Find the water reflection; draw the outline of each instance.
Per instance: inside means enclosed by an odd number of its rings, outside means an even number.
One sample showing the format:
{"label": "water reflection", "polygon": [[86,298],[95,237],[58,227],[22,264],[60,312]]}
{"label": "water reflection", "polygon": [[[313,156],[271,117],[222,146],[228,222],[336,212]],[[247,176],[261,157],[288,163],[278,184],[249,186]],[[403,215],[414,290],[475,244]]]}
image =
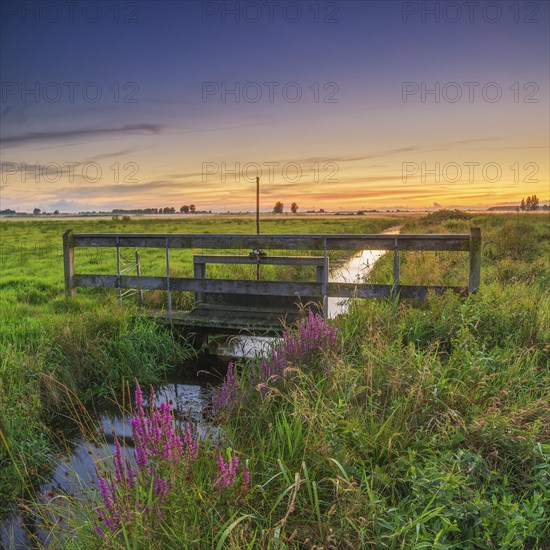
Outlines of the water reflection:
{"label": "water reflection", "polygon": [[[330,273],[329,278],[329,282],[346,282],[359,284],[366,282],[369,275],[376,261],[384,255],[386,251],[378,250],[364,250],[349,259],[344,266],[338,268]],[[339,315],[347,312],[350,302],[350,298],[337,298],[329,297],[327,301],[327,316],[332,319]]]}

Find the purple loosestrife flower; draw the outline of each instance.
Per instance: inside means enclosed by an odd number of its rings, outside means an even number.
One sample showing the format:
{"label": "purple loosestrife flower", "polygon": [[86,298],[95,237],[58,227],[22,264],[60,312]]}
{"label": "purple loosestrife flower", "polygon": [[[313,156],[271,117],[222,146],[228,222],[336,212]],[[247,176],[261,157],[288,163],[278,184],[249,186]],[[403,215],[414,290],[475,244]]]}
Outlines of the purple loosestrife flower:
{"label": "purple loosestrife flower", "polygon": [[325,319],[309,310],[307,318],[301,320],[298,324],[296,332],[285,331],[280,341],[272,350],[268,358],[262,358],[259,371],[259,383],[256,387],[264,394],[269,391],[268,383],[275,383],[289,365],[305,364],[312,365],[324,354],[336,347],[338,329],[327,324]]}
{"label": "purple loosestrife flower", "polygon": [[109,512],[113,512],[114,506],[113,501],[111,495],[111,491],[108,482],[102,477],[98,477],[98,483],[103,503],[105,507]]}
{"label": "purple loosestrife flower", "polygon": [[115,471],[116,479],[119,484],[122,485],[126,484],[126,470],[123,464],[122,457],[120,442],[118,440],[115,433],[115,450],[113,456]]}
{"label": "purple loosestrife flower", "polygon": [[[114,483],[110,484],[108,480],[98,474],[98,483],[101,497],[104,508],[98,507],[95,510],[101,523],[111,531],[114,532],[118,529],[120,522],[122,506],[120,501],[120,497],[116,490],[116,487]],[[101,526],[97,526],[99,530],[103,533]]]}
{"label": "purple loosestrife flower", "polygon": [[[134,414],[131,419],[132,434],[134,441],[135,472],[124,456],[119,440],[115,440],[112,469],[105,472],[98,472],[98,483],[102,504],[95,509],[99,523],[93,529],[99,537],[107,537],[106,532],[118,533],[122,526],[131,527],[137,510],[143,521],[160,521],[162,514],[161,506],[171,489],[169,482],[162,474],[163,469],[179,463],[184,456],[184,443],[175,429],[170,404],[164,403],[155,409],[153,405],[154,397],[152,389],[149,408],[145,409],[142,391],[136,381]],[[193,436],[190,426],[186,426],[186,453],[189,460],[196,460],[198,455],[198,443]]]}
{"label": "purple loosestrife flower", "polygon": [[215,489],[222,489],[231,486],[235,480],[231,476],[231,459],[227,463],[223,458],[220,453],[217,460],[218,472],[218,477],[214,485]]}
{"label": "purple loosestrife flower", "polygon": [[163,403],[155,411],[151,403],[148,416],[143,410],[143,399],[141,390],[138,383],[136,389],[136,405],[134,411],[134,415],[131,420],[132,433],[135,445],[135,460],[139,472],[143,471],[150,466],[150,461],[168,464],[176,464],[181,461],[183,454],[183,443],[174,426],[171,406],[167,403]]}
{"label": "purple loosestrife flower", "polygon": [[135,409],[141,417],[143,414],[143,394],[141,388],[139,384],[136,379],[135,400]]}
{"label": "purple loosestrife flower", "polygon": [[199,445],[198,441],[196,439],[191,427],[191,424],[187,422],[185,425],[184,437],[184,441],[186,450],[186,454],[189,461],[196,461],[198,457]]}
{"label": "purple loosestrife flower", "polygon": [[168,484],[167,480],[161,477],[155,476],[153,480],[153,496],[164,498],[166,496],[168,489]]}
{"label": "purple loosestrife flower", "polygon": [[[232,449],[230,455],[226,462],[220,453],[218,454],[217,461],[218,475],[213,487],[220,490],[234,485],[237,477],[239,460],[239,458]],[[247,486],[250,474],[246,468],[243,474],[243,485]]]}
{"label": "purple loosestrife flower", "polygon": [[229,363],[228,366],[227,373],[221,386],[215,389],[212,395],[213,415],[218,416],[223,412],[230,414],[237,402],[238,396],[238,386],[233,363]]}

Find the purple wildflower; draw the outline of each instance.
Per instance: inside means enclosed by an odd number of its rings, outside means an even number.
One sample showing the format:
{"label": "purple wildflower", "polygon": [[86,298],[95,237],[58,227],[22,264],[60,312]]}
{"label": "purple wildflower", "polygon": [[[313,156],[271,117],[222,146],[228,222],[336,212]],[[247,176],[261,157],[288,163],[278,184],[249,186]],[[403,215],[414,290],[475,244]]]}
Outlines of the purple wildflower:
{"label": "purple wildflower", "polygon": [[186,423],[185,426],[184,437],[184,441],[186,449],[186,454],[189,461],[196,461],[198,457],[199,445],[198,441],[195,438],[190,423]]}
{"label": "purple wildflower", "polygon": [[337,346],[337,335],[338,329],[327,324],[325,319],[309,310],[307,318],[300,321],[295,332],[285,331],[281,340],[272,350],[268,358],[262,358],[259,371],[260,379],[257,387],[264,394],[269,391],[269,384],[274,382],[281,377],[288,366],[303,364],[313,364],[326,353]]}
{"label": "purple wildflower", "polygon": [[226,462],[220,453],[218,456],[217,460],[218,472],[218,476],[214,485],[215,488],[220,490],[232,486],[235,482],[237,475],[237,470],[239,459],[237,455],[232,450],[230,456]]}
{"label": "purple wildflower", "polygon": [[135,445],[134,455],[138,471],[144,471],[151,461],[156,462],[177,463],[181,460],[183,453],[183,443],[174,426],[171,406],[167,403],[163,403],[155,411],[151,405],[148,416],[144,411],[142,394],[137,383],[136,394],[136,406],[131,421],[132,433]]}
{"label": "purple wildflower", "polygon": [[236,404],[238,396],[238,388],[237,379],[234,370],[234,365],[230,362],[228,365],[227,373],[221,386],[215,389],[212,396],[213,415],[216,416],[223,412],[230,413]]}
{"label": "purple wildflower", "polygon": [[190,426],[186,425],[185,436],[186,452],[184,456],[184,443],[174,427],[171,405],[164,403],[154,409],[154,396],[151,388],[150,406],[145,410],[143,396],[140,386],[136,382],[134,414],[131,419],[132,434],[135,446],[134,453],[136,472],[123,455],[120,443],[116,438],[113,456],[113,470],[105,472],[98,472],[98,483],[102,504],[95,510],[99,523],[94,528],[95,533],[101,537],[105,536],[105,528],[114,533],[119,532],[122,525],[131,525],[137,510],[145,520],[158,521],[162,518],[162,504],[171,490],[170,482],[160,473],[167,468],[171,468],[185,457],[190,461],[198,458],[199,443],[194,437]]}
{"label": "purple wildflower", "polygon": [[162,498],[166,496],[168,489],[168,484],[167,480],[161,477],[155,476],[153,480],[153,495]]}

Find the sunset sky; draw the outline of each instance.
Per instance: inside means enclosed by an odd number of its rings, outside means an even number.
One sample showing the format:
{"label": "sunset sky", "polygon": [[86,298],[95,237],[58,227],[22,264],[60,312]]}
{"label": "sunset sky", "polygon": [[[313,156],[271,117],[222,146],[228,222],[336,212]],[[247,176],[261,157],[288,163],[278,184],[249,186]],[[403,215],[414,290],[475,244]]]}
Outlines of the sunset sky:
{"label": "sunset sky", "polygon": [[276,201],[299,203],[301,209],[425,208],[433,205],[471,207],[516,203],[535,192],[544,202],[549,200],[549,2],[516,2],[286,1],[214,2],[183,1],[127,2],[52,2],[3,1],[1,19],[1,160],[2,164],[1,209],[78,211],[175,206],[192,203],[200,210],[253,210],[257,168],[261,167],[261,208],[271,210]]}

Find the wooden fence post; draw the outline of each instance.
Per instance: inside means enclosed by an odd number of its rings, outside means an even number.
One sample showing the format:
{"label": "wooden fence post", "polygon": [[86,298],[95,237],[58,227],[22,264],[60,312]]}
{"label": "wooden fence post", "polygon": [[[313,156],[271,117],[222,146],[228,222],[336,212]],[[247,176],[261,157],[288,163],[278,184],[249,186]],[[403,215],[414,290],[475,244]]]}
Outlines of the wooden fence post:
{"label": "wooden fence post", "polygon": [[[201,262],[201,263],[197,262],[194,258],[194,279],[206,279],[206,264]],[[196,302],[203,301],[204,297],[203,293],[199,291],[194,293]]]}
{"label": "wooden fence post", "polygon": [[63,235],[63,245],[64,267],[65,289],[66,298],[73,297],[76,295],[76,289],[73,285],[74,269],[74,245],[73,230],[69,228]]}
{"label": "wooden fence post", "polygon": [[469,258],[470,257],[469,274],[468,293],[474,293],[478,291],[480,286],[481,260],[481,232],[480,228],[470,228]]}
{"label": "wooden fence post", "polygon": [[322,284],[322,300],[323,316],[326,320],[329,316],[328,305],[328,290],[329,268],[329,263],[327,247],[327,241],[326,237],[323,241],[323,251]]}

